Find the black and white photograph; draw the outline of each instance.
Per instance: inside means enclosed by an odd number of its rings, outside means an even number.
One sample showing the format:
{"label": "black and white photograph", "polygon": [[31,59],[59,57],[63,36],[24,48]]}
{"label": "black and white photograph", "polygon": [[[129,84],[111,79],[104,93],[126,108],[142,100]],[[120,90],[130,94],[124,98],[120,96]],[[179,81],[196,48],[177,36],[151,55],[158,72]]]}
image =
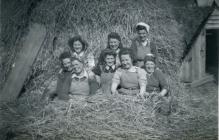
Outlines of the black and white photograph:
{"label": "black and white photograph", "polygon": [[219,0],[0,0],[0,124],[0,140],[218,140],[218,99],[219,29]]}

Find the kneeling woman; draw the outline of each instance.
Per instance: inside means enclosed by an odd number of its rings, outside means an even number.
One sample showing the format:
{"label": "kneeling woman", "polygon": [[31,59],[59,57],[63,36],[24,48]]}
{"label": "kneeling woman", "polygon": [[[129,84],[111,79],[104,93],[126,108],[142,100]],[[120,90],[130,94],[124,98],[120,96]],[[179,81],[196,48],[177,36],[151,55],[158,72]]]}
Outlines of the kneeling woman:
{"label": "kneeling woman", "polygon": [[[116,71],[112,80],[112,83],[111,90],[113,94],[120,93],[118,94],[128,95],[132,95],[143,96],[145,91],[146,82],[147,82],[146,78],[146,74],[145,70],[135,66],[133,66],[134,58],[132,53],[130,49],[124,49],[120,51],[119,56],[121,63],[121,68],[118,68]],[[117,91],[117,87],[120,85],[121,88]]]}

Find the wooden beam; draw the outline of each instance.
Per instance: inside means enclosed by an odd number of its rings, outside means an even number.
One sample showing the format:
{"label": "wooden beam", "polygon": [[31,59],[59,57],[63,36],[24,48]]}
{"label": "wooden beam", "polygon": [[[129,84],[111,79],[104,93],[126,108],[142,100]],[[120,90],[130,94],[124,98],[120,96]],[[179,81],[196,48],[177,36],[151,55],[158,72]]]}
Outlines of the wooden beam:
{"label": "wooden beam", "polygon": [[199,7],[203,7],[212,6],[212,5],[214,1],[215,0],[196,0]]}
{"label": "wooden beam", "polygon": [[24,37],[24,42],[21,48],[16,57],[16,59],[14,63],[14,67],[12,69],[2,90],[0,94],[0,101],[3,102],[7,102],[15,100],[18,96],[22,88],[29,71],[31,70],[31,67],[44,41],[46,34],[46,30],[44,26],[38,24],[34,24],[29,27],[29,31],[27,35],[25,36]]}

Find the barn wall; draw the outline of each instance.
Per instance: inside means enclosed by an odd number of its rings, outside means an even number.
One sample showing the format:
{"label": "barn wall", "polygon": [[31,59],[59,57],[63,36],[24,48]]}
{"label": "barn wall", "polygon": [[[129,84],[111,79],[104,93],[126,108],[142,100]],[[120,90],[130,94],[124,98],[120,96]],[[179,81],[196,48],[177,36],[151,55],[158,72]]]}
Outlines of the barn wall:
{"label": "barn wall", "polygon": [[191,66],[192,72],[192,80],[195,81],[193,80],[198,80],[202,78],[203,75],[204,77],[205,71],[205,43],[206,45],[205,40],[206,42],[205,37],[205,29],[203,29],[200,34],[196,40],[193,45],[194,45],[192,51],[191,49],[192,53],[192,68]]}
{"label": "barn wall", "polygon": [[192,74],[191,67],[191,63],[192,59],[191,50],[187,55],[182,63],[181,67],[180,68],[180,79],[182,82],[189,83],[187,82],[192,82],[191,72]]}
{"label": "barn wall", "polygon": [[209,18],[205,27],[207,29],[219,29],[219,9],[215,9],[212,14]]}
{"label": "barn wall", "polygon": [[205,34],[205,29],[203,29],[199,35],[196,40],[193,44],[192,48],[184,60],[181,66],[181,68],[180,77],[182,82],[193,82],[193,81],[201,79],[205,74],[205,54],[206,48],[205,50],[206,43]]}
{"label": "barn wall", "polygon": [[206,29],[219,29],[219,9],[216,8],[213,12],[211,16],[209,18],[206,24],[196,39],[193,43],[193,44],[190,51],[187,55],[182,63],[180,71],[180,78],[182,82],[191,82],[191,83],[195,81],[196,83],[198,80],[202,80],[206,76]]}

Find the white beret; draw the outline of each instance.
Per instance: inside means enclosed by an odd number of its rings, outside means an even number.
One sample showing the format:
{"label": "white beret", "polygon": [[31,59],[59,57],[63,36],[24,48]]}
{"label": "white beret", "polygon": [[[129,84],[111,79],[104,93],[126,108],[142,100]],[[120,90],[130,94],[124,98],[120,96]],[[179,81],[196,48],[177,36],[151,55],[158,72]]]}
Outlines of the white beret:
{"label": "white beret", "polygon": [[141,26],[145,27],[147,32],[149,33],[150,26],[147,24],[143,22],[140,22],[136,24],[136,28],[139,26]]}

